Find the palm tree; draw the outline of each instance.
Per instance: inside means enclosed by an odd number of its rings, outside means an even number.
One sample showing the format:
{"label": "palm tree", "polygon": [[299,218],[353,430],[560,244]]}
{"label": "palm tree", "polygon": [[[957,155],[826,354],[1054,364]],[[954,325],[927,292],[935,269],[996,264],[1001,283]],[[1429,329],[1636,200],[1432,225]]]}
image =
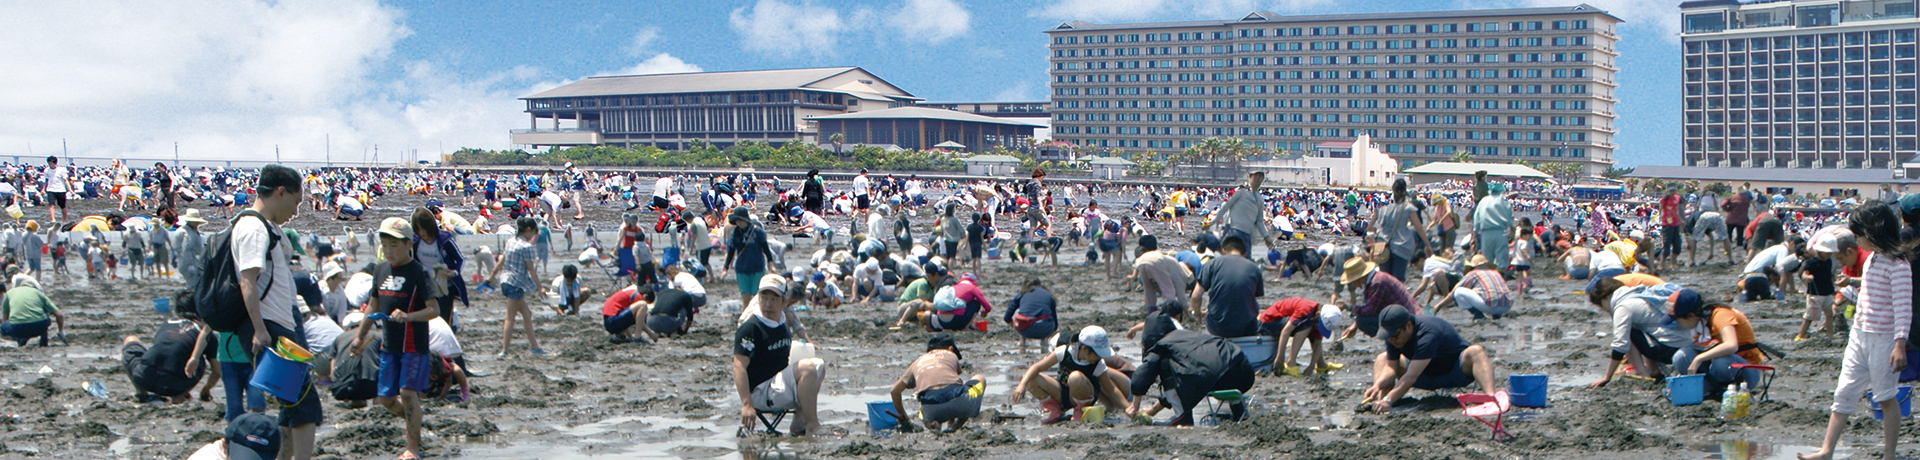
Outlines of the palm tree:
{"label": "palm tree", "polygon": [[1254,150],[1250,143],[1241,138],[1233,137],[1229,137],[1222,141],[1222,149],[1221,156],[1228,161],[1235,172],[1238,172],[1240,168],[1240,163],[1243,158],[1252,154]]}
{"label": "palm tree", "polygon": [[1467,163],[1471,162],[1471,155],[1467,152],[1462,150],[1460,151],[1455,151],[1452,155],[1452,161],[1458,163]]}
{"label": "palm tree", "polygon": [[829,136],[829,142],[835,146],[835,151],[836,155],[844,156],[842,149],[842,147],[846,140],[844,133],[835,132]]}

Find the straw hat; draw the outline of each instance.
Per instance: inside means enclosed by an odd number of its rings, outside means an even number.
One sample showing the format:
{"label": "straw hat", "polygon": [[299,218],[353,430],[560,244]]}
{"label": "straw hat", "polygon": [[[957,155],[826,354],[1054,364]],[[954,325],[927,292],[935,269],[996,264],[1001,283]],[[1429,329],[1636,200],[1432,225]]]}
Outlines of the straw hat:
{"label": "straw hat", "polygon": [[1344,270],[1341,276],[1341,284],[1346,285],[1353,284],[1372,272],[1377,268],[1376,264],[1359,255],[1346,261],[1344,265]]}
{"label": "straw hat", "polygon": [[1471,258],[1469,259],[1468,264],[1473,267],[1480,268],[1492,268],[1492,261],[1482,254],[1476,254]]}
{"label": "straw hat", "polygon": [[201,218],[198,209],[188,208],[181,217],[182,222],[186,224],[196,226],[208,222]]}

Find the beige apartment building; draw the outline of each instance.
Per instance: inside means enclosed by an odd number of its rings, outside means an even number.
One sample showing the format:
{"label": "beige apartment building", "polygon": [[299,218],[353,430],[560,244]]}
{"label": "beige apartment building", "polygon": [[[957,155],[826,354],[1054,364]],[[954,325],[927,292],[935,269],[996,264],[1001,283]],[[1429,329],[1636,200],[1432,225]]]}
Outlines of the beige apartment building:
{"label": "beige apartment building", "polygon": [[1127,155],[1178,152],[1204,138],[1235,136],[1266,150],[1307,151],[1324,141],[1348,141],[1366,134],[1404,168],[1433,161],[1449,161],[1456,150],[1486,161],[1575,162],[1598,174],[1613,163],[1619,19],[1591,5],[1561,7],[1429,12],[1290,16],[1264,11],[1229,20],[1120,24],[1064,23],[1048,31],[1053,138],[1098,150],[1117,150]]}

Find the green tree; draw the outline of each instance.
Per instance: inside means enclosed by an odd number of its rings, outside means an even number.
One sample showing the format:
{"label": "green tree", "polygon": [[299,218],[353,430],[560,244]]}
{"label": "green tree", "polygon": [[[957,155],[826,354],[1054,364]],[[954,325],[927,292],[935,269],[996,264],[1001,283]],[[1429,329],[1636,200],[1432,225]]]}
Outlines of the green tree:
{"label": "green tree", "polygon": [[1632,167],[1624,168],[1620,168],[1616,166],[1609,166],[1608,170],[1601,174],[1605,177],[1618,180],[1632,173],[1636,169]]}
{"label": "green tree", "polygon": [[836,155],[840,155],[845,156],[842,147],[846,140],[844,133],[835,132],[829,136],[829,142],[834,145]]}
{"label": "green tree", "polygon": [[1466,151],[1462,150],[1458,150],[1452,153],[1452,162],[1461,163],[1468,163],[1472,162],[1472,156]]}

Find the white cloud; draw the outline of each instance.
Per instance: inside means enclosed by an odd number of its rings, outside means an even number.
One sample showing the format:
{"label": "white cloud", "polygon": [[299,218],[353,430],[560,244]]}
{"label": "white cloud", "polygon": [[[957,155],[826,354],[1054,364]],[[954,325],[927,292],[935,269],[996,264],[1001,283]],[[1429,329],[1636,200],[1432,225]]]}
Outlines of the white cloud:
{"label": "white cloud", "polygon": [[970,28],[971,13],[951,0],[907,0],[891,22],[901,31],[901,36],[911,40],[918,40],[930,43],[937,43],[966,34]]}
{"label": "white cloud", "polygon": [[1058,0],[1033,13],[1033,16],[1055,18],[1063,20],[1078,20],[1092,22],[1101,22],[1138,19],[1161,11],[1166,4],[1165,0]]}
{"label": "white cloud", "polygon": [[651,49],[652,42],[658,37],[658,32],[656,28],[650,27],[646,27],[637,31],[626,48],[626,52],[631,56],[638,56],[643,54]]}
{"label": "white cloud", "polygon": [[754,6],[737,8],[730,13],[729,22],[732,29],[741,36],[745,48],[752,51],[788,56],[805,55],[832,55],[838,43],[838,36],[845,28],[838,12],[829,7],[817,6],[806,0],[793,4],[777,0],[759,0]]}
{"label": "white cloud", "polygon": [[992,100],[999,101],[1025,101],[1039,99],[1032,96],[1033,88],[1029,82],[1022,81],[995,94]]}
{"label": "white cloud", "polygon": [[[30,143],[37,154],[53,150],[64,137],[76,156],[171,157],[173,142],[179,142],[182,156],[206,158],[265,157],[278,148],[283,159],[325,158],[329,138],[334,159],[358,160],[362,151],[378,144],[386,161],[398,161],[400,152],[415,148],[424,156],[461,147],[508,148],[508,129],[528,126],[521,97],[563,84],[541,69],[521,67],[467,77],[427,62],[392,60],[395,45],[413,33],[403,23],[404,13],[369,0],[195,0],[148,2],[128,0],[106,5],[56,2],[31,8],[11,8],[0,20],[0,59],[9,69],[0,73],[0,152],[24,153]],[[692,71],[700,68],[665,53],[657,53],[621,73]]]}
{"label": "white cloud", "polygon": [[678,58],[666,53],[659,53],[633,66],[617,71],[601,74],[605,75],[642,75],[657,74],[701,72],[702,68],[697,65],[687,63]]}

